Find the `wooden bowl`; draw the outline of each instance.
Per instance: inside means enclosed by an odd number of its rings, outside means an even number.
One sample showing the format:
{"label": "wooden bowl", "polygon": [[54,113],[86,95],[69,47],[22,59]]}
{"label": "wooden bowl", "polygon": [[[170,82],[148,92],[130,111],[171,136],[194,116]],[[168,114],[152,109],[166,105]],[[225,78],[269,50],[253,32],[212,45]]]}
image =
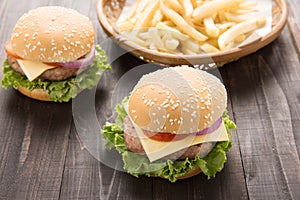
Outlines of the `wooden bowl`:
{"label": "wooden bowl", "polygon": [[124,6],[126,0],[99,0],[97,6],[97,12],[99,21],[105,32],[111,37],[123,48],[127,50],[134,55],[139,58],[147,62],[151,62],[160,64],[173,66],[176,65],[193,65],[205,62],[208,60],[212,61],[219,67],[220,67],[227,63],[237,60],[242,57],[250,54],[258,50],[267,45],[277,38],[283,29],[286,23],[288,14],[288,9],[285,0],[273,0],[273,7],[272,11],[273,15],[272,27],[272,31],[263,37],[259,37],[259,38],[243,46],[237,47],[227,50],[215,53],[194,55],[181,55],[165,53],[160,52],[148,49],[140,46],[126,39],[120,35],[114,30],[113,25],[119,17],[122,10]]}

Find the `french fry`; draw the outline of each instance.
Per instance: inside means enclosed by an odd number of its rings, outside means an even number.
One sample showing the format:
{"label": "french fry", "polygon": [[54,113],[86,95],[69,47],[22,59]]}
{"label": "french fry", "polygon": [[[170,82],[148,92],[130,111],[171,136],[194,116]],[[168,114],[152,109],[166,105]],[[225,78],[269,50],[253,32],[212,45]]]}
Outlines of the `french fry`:
{"label": "french fry", "polygon": [[[175,39],[172,35],[170,30],[159,29],[162,33],[162,39],[163,41]],[[177,38],[176,40],[178,40]]]}
{"label": "french fry", "polygon": [[146,40],[150,40],[151,38],[149,32],[150,31],[144,31],[146,32],[142,32],[138,34],[138,37],[141,39]]}
{"label": "french fry", "polygon": [[218,38],[214,38],[214,39],[207,40],[206,43],[207,43],[219,49],[218,46]]}
{"label": "french fry", "polygon": [[219,28],[216,26],[212,18],[210,16],[209,18],[205,18],[204,20],[204,24],[205,30],[208,36],[213,37],[214,37],[214,38],[219,36],[220,32]]}
{"label": "french fry", "polygon": [[253,10],[256,5],[257,7],[257,2],[243,2],[239,4],[238,7],[239,9],[244,10]]}
{"label": "french fry", "polygon": [[182,43],[183,48],[189,49],[189,50],[194,52],[197,53],[198,53],[200,49],[200,45],[197,43],[189,39],[190,40],[187,40],[183,42]]}
{"label": "french fry", "polygon": [[262,26],[266,23],[266,19],[263,17],[253,19],[246,14],[256,12],[255,7],[257,3],[244,0],[156,0],[152,1],[146,0],[136,0],[132,5],[124,19],[118,20],[115,26],[117,30],[121,33],[129,40],[139,45],[155,51],[177,54],[186,54],[191,55],[200,54],[204,52],[209,53],[213,53],[225,50],[233,47],[245,41],[254,31]]}
{"label": "french fry", "polygon": [[236,15],[240,15],[256,12],[258,12],[258,10],[254,9],[248,9],[246,10],[238,9],[234,11],[230,11],[234,14]]}
{"label": "french fry", "polygon": [[163,16],[160,9],[158,9],[155,13],[152,20],[152,25],[154,28],[157,24],[158,23],[162,21]]}
{"label": "french fry", "polygon": [[220,31],[221,32],[223,32],[235,25],[237,24],[233,22],[228,22],[226,23],[220,24],[216,24],[216,25]]}
{"label": "french fry", "polygon": [[178,30],[167,25],[163,23],[158,23],[156,27],[159,29],[162,29],[169,30],[172,36],[177,39],[184,41],[189,39],[190,38],[186,35],[182,33]]}
{"label": "french fry", "polygon": [[180,0],[181,4],[183,5],[184,9],[185,13],[184,11],[185,17],[191,17],[192,14],[194,9],[192,4],[190,0]]}
{"label": "french fry", "polygon": [[162,13],[167,17],[175,24],[176,24],[179,29],[181,29],[181,31],[185,33],[197,41],[203,41],[207,40],[207,37],[201,33],[197,31],[194,27],[190,26],[180,15],[171,9],[167,7],[161,2],[160,6],[162,10]]}
{"label": "french fry", "polygon": [[239,23],[250,19],[249,17],[241,15],[236,15],[228,12],[224,12],[224,14],[226,18],[227,21]]}
{"label": "french fry", "polygon": [[204,5],[197,7],[194,11],[192,16],[193,16],[195,20],[201,20],[211,15],[211,13],[219,12],[221,10],[235,6],[243,1],[244,0],[215,0],[204,4]]}
{"label": "french fry", "polygon": [[119,32],[125,32],[132,31],[133,27],[134,29],[134,24],[133,22],[129,20],[127,20],[123,21],[117,22],[116,27]]}
{"label": "french fry", "polygon": [[246,21],[245,21],[234,26],[229,29],[219,36],[218,43],[220,50],[225,50],[232,46],[230,45],[234,39],[240,35],[245,33],[250,32],[266,24],[266,18],[265,17],[261,17],[254,19]]}
{"label": "french fry", "polygon": [[151,2],[148,6],[143,12],[143,14],[140,19],[138,19],[136,24],[135,25],[134,29],[140,29],[145,27],[149,27],[149,26],[151,22],[151,20],[155,12],[159,6],[159,1],[157,0],[153,1],[151,1]]}
{"label": "french fry", "polygon": [[182,9],[182,7],[180,3],[176,0],[163,0],[166,5],[177,12],[180,12]]}
{"label": "french fry", "polygon": [[226,21],[226,17],[224,13],[225,12],[217,12],[217,15],[215,21],[216,24],[222,24],[228,22]]}
{"label": "french fry", "polygon": [[202,0],[191,0],[192,4],[194,8],[201,6],[206,2]]}
{"label": "french fry", "polygon": [[141,1],[135,1],[131,7],[130,6],[130,11],[129,9],[127,16],[126,14],[127,19],[128,19],[132,18],[135,14],[138,7],[139,4],[140,6]]}
{"label": "french fry", "polygon": [[205,43],[199,47],[205,52],[208,53],[213,53],[221,51],[220,50],[214,46],[208,43]]}
{"label": "french fry", "polygon": [[[166,21],[160,22],[168,26],[173,27],[177,26],[172,22],[173,21],[168,20]],[[177,28],[175,28],[175,29],[176,29]]]}
{"label": "french fry", "polygon": [[165,39],[164,45],[165,43],[165,47],[169,50],[176,50],[179,45],[179,41],[175,39],[167,39],[166,41]]}
{"label": "french fry", "polygon": [[187,48],[182,48],[182,52],[187,55],[195,55],[199,53],[194,52],[191,50]]}
{"label": "french fry", "polygon": [[244,34],[242,34],[238,36],[234,39],[235,44],[236,43],[241,43],[246,39],[246,35]]}
{"label": "french fry", "polygon": [[154,50],[158,50],[155,44],[153,43],[152,42],[149,46],[149,49]]}
{"label": "french fry", "polygon": [[149,41],[148,43],[146,40],[138,39],[140,38],[136,37],[136,34],[132,34],[131,32],[127,32],[123,33],[124,36],[131,41],[141,46],[146,47],[149,45]]}
{"label": "french fry", "polygon": [[[138,3],[139,1],[137,8],[136,9],[135,16],[139,14],[140,13],[141,13],[148,7],[150,2],[148,1],[143,1],[139,0]],[[134,17],[133,15],[132,17]]]}
{"label": "french fry", "polygon": [[149,35],[152,40],[153,44],[157,47],[156,48],[160,49],[164,49],[163,43],[157,28],[152,27],[148,29]]}

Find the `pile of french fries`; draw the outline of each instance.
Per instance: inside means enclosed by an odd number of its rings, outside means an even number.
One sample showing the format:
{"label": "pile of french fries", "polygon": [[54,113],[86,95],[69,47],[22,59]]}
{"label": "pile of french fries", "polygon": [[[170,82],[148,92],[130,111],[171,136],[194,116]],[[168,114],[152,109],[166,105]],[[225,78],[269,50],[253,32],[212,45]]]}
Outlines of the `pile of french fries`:
{"label": "pile of french fries", "polygon": [[204,53],[212,53],[227,50],[241,43],[247,38],[256,30],[266,24],[266,18],[263,16],[251,17],[247,17],[247,14],[257,12],[256,7],[257,3],[245,0],[151,0],[136,0],[122,19],[117,21],[115,25],[116,30],[128,39],[137,44],[144,47],[166,53],[194,55]]}

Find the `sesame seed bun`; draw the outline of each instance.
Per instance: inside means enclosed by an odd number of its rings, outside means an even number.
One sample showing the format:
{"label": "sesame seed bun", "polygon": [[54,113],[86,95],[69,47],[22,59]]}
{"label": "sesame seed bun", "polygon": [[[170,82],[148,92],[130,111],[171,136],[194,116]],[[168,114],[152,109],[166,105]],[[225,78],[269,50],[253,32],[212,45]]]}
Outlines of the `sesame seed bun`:
{"label": "sesame seed bun", "polygon": [[155,132],[167,132],[179,134],[183,134],[197,132],[209,127],[221,117],[227,106],[227,95],[225,87],[218,78],[204,71],[195,69],[190,67],[173,67],[171,68],[165,68],[143,76],[135,87],[129,99],[128,108],[128,113],[135,124],[143,129]]}
{"label": "sesame seed bun", "polygon": [[48,7],[40,7],[30,11],[21,17],[14,28],[11,40],[14,53],[23,59],[41,62],[65,62],[74,61],[88,53],[91,49],[94,43],[94,37],[95,35],[93,25],[89,19],[85,16],[72,9],[62,7],[50,6]]}

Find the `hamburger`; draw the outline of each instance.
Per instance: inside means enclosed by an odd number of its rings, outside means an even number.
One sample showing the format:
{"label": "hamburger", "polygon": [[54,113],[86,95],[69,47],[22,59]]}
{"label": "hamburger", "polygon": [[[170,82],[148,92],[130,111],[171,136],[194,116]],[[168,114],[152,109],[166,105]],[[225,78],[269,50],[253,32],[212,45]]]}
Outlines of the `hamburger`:
{"label": "hamburger", "polygon": [[55,6],[41,7],[30,11],[22,16],[17,22],[13,30],[10,40],[6,42],[5,49],[7,57],[3,64],[3,76],[2,85],[5,89],[11,86],[30,98],[44,101],[67,102],[76,96],[81,90],[93,88],[98,82],[100,78],[100,74],[110,67],[106,63],[106,57],[104,52],[98,45],[94,45],[94,40],[95,34],[92,22],[85,16],[72,9]]}
{"label": "hamburger", "polygon": [[124,164],[124,170],[137,177],[141,175],[151,176],[164,178],[174,182],[179,179],[191,177],[202,172],[209,178],[215,177],[216,173],[222,170],[227,159],[225,154],[231,148],[230,129],[235,128],[235,124],[230,120],[226,111],[227,103],[227,93],[225,88],[218,78],[204,71],[189,67],[183,66],[162,69],[143,76],[135,86],[130,95],[123,100],[121,104],[117,105],[116,109],[118,116],[115,123],[107,122],[101,131],[104,138],[106,147],[110,149],[114,148],[121,153]]}

